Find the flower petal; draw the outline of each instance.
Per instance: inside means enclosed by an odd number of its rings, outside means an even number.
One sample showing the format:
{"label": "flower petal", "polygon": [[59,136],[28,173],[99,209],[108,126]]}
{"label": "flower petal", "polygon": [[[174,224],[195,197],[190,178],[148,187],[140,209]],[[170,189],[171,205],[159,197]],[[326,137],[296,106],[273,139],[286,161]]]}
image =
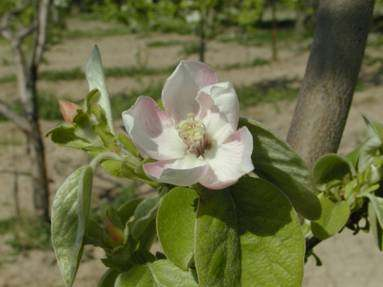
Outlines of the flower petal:
{"label": "flower petal", "polygon": [[142,153],[154,159],[161,160],[170,160],[183,157],[183,156],[187,148],[180,138],[176,129],[173,121],[169,118],[165,112],[161,111],[153,99],[149,97],[142,96],[138,98],[134,106],[122,113],[123,122],[126,129],[132,140]]}
{"label": "flower petal", "polygon": [[210,110],[206,110],[205,112],[200,119],[204,125],[208,136],[213,142],[215,146],[222,144],[230,135],[234,133],[235,129],[234,130],[232,126],[221,113]]}
{"label": "flower petal", "polygon": [[165,111],[177,121],[183,120],[187,117],[188,113],[192,113],[196,114],[198,111],[198,104],[195,99],[199,90],[204,87],[217,82],[218,80],[217,76],[214,71],[209,68],[206,64],[196,61],[181,61],[180,63],[172,74],[167,80],[162,91],[162,100],[164,105]]}
{"label": "flower petal", "polygon": [[227,121],[232,125],[233,129],[237,129],[239,118],[239,103],[237,95],[231,83],[229,82],[220,82],[205,87],[200,90],[198,95],[196,99],[200,106],[200,113],[207,109],[216,109],[222,114],[226,117]]}
{"label": "flower petal", "polygon": [[207,154],[207,161],[210,168],[202,178],[201,177],[200,183],[210,189],[221,189],[233,184],[242,176],[252,171],[254,167],[251,160],[251,156],[253,148],[253,140],[252,136],[247,128],[243,127],[234,133],[221,145]]}
{"label": "flower petal", "polygon": [[197,183],[201,177],[206,171],[208,167],[207,167],[206,163],[198,159],[196,156],[190,154],[181,159],[170,161],[156,161],[158,162],[144,164],[143,168],[146,174],[154,178],[160,182],[167,183],[180,186],[188,186]]}

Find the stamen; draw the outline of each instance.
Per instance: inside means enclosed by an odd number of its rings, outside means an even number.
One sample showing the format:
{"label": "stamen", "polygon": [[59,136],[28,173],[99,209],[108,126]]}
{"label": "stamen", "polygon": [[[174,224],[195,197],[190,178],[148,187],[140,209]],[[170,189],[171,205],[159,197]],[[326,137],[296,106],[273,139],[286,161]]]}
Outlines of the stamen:
{"label": "stamen", "polygon": [[181,121],[177,126],[178,131],[179,135],[188,148],[188,151],[198,156],[198,157],[203,155],[205,151],[210,145],[206,134],[206,130],[204,124],[200,121],[195,119],[195,115],[191,113],[187,115],[186,120]]}

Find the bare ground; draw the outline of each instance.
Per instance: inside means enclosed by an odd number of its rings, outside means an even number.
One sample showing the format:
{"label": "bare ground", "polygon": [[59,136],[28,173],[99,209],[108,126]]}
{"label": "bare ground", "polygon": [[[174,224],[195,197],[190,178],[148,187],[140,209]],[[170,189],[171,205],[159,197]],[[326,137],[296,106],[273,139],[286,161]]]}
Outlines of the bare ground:
{"label": "bare ground", "polygon": [[[315,267],[312,259],[307,263],[303,287],[310,287],[378,287],[383,281],[383,273],[379,271],[383,264],[383,257],[376,248],[370,235],[360,234],[353,236],[347,231],[319,245],[317,252],[323,262],[323,267]],[[133,35],[92,38],[71,39],[51,48],[47,55],[47,62],[42,69],[68,69],[82,66],[86,59],[93,44],[97,43],[101,48],[105,65],[109,67],[137,65],[137,59],[134,55],[141,49],[146,53],[147,62],[150,67],[166,67],[174,64],[181,58],[179,46],[156,48],[145,48],[145,43],[156,40],[175,40],[191,41],[191,37],[154,34],[144,38],[139,38]],[[39,286],[49,287],[63,286],[52,251],[32,250],[12,256],[12,250],[6,242],[10,236],[0,236],[0,287]],[[306,45],[284,46],[278,62],[263,66],[219,72],[220,79],[232,81],[235,85],[249,84],[266,80],[286,78],[291,79],[302,79],[308,55]],[[12,188],[13,176],[5,171],[17,168],[20,171],[28,172],[28,163],[23,145],[25,138],[9,123],[0,123],[0,130],[3,135],[0,139],[0,192],[0,220],[10,217],[14,214]],[[356,93],[341,146],[341,152],[347,152],[357,145],[363,137],[364,127],[360,114],[365,114],[376,120],[382,120],[383,99],[381,95],[383,91],[383,85],[368,85],[361,91]],[[267,46],[253,47],[245,47],[239,44],[214,42],[209,44],[208,63],[213,66],[225,64],[244,63],[255,58],[269,59],[271,50]],[[295,105],[295,101],[282,101],[271,104],[262,104],[248,108],[242,113],[259,120],[282,137],[286,135]],[[56,189],[65,176],[87,159],[83,153],[59,148],[46,140],[52,191]],[[102,275],[104,268],[98,259],[102,257],[102,251],[88,247],[84,261],[81,265],[75,286],[81,287],[96,286],[97,279]],[[84,80],[51,82],[43,81],[38,84],[40,89],[52,91],[59,98],[81,99],[88,89]],[[139,79],[133,78],[109,78],[108,84],[111,94],[136,89],[151,82],[163,79],[164,75]],[[20,197],[22,210],[26,215],[32,211],[31,200],[30,177],[22,175],[20,179]],[[78,29],[105,28],[100,23],[71,21],[68,29]],[[16,92],[15,84],[11,83],[0,85],[1,97],[13,97]],[[111,184],[100,179],[95,184],[96,194],[101,192]],[[8,74],[13,70],[9,64],[0,67],[0,76]],[[374,68],[364,66],[362,74],[365,78],[375,72]],[[0,45],[0,57],[9,59],[9,50]],[[56,123],[43,121],[43,131],[47,131]],[[378,54],[377,50],[370,48],[367,53]]]}

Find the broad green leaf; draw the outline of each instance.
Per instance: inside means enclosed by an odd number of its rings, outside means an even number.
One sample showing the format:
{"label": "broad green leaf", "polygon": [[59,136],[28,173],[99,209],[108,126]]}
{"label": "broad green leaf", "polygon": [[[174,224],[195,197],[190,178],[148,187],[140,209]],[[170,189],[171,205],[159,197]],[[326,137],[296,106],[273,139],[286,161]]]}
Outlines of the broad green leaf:
{"label": "broad green leaf", "polygon": [[264,178],[277,186],[289,199],[294,207],[300,214],[308,219],[314,220],[320,217],[320,204],[312,189],[314,189],[310,175],[310,173],[302,160],[286,143],[279,139],[269,131],[262,127],[259,123],[245,119],[240,119],[240,125],[247,127],[253,136],[254,145],[252,158],[256,174],[262,178]]}
{"label": "broad green leaf", "polygon": [[112,287],[116,286],[114,285],[118,275],[120,274],[120,272],[116,270],[110,269],[108,269],[103,275],[98,283],[97,287]]}
{"label": "broad green leaf", "polygon": [[340,231],[344,227],[347,222],[350,215],[350,209],[347,201],[343,201],[335,202],[329,199],[321,193],[318,197],[321,203],[322,209],[321,217],[317,220],[311,223],[311,229],[315,237],[322,240],[326,239],[334,235]]}
{"label": "broad green leaf", "polygon": [[374,208],[371,202],[369,202],[368,207],[368,217],[370,229],[374,237],[376,243],[380,251],[383,251],[383,230],[381,226],[378,221]]}
{"label": "broad green leaf", "polygon": [[106,88],[105,79],[102,63],[101,56],[99,50],[97,46],[95,46],[92,51],[91,55],[86,64],[85,70],[88,83],[90,90],[98,89],[101,95],[98,102],[103,109],[105,113],[110,130],[114,133],[112,114],[109,95]]}
{"label": "broad green leaf", "polygon": [[379,197],[371,193],[367,193],[363,194],[363,196],[368,198],[375,213],[379,223],[382,228],[383,228],[383,198],[381,197]]}
{"label": "broad green leaf", "polygon": [[238,217],[241,251],[241,285],[231,285],[234,286],[251,287],[255,286],[270,287],[280,286],[287,287],[297,287],[301,286],[303,274],[305,243],[300,224],[297,216],[289,201],[275,186],[265,180],[248,177],[243,177],[237,184],[230,188],[236,205]]}
{"label": "broad green leaf", "polygon": [[195,281],[191,273],[183,271],[177,267],[167,260],[159,260],[152,263],[148,263],[144,265],[139,265],[132,268],[128,271],[118,276],[115,287],[198,287],[198,285]]}
{"label": "broad green leaf", "polygon": [[78,169],[67,178],[58,190],[53,201],[52,214],[52,243],[61,273],[64,279],[66,286],[72,286],[76,275],[83,248],[83,243],[90,207],[92,180],[93,173],[91,167],[85,166]]}
{"label": "broad green leaf", "polygon": [[145,231],[151,224],[154,220],[159,204],[160,198],[158,195],[153,197],[147,198],[138,204],[137,208],[135,210],[134,215],[134,221],[131,223],[130,228],[131,234],[134,239],[138,240]]}
{"label": "broad green leaf", "polygon": [[240,246],[235,205],[229,190],[211,191],[204,190],[199,201],[195,231],[195,250],[194,259],[199,281],[200,287],[226,287],[239,286],[241,272],[240,267],[241,262],[240,257]]}
{"label": "broad green leaf", "polygon": [[353,174],[353,169],[352,164],[347,159],[340,156],[336,154],[327,154],[319,159],[316,163],[313,170],[313,174],[314,180],[316,184],[325,184],[333,180],[341,180],[348,174]]}
{"label": "broad green leaf", "polygon": [[194,244],[194,228],[196,216],[195,205],[198,196],[197,192],[189,188],[175,187],[162,198],[157,215],[157,233],[164,252],[168,259],[180,268],[184,270],[188,270],[189,264],[193,256]]}

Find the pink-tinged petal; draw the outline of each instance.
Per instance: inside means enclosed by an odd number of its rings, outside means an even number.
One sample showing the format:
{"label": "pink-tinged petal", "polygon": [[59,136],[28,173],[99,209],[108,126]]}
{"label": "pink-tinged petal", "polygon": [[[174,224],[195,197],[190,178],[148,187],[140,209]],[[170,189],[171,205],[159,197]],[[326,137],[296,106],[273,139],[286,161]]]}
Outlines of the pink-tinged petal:
{"label": "pink-tinged petal", "polygon": [[179,158],[183,156],[187,148],[180,138],[174,124],[173,120],[167,116],[165,112],[161,111],[153,99],[149,97],[139,97],[134,105],[128,110],[122,113],[122,115],[124,126],[132,140],[142,153],[154,159],[161,160],[170,160]]}
{"label": "pink-tinged petal", "polygon": [[197,114],[199,107],[196,98],[199,90],[204,87],[216,83],[218,80],[217,75],[206,64],[196,61],[181,61],[180,63],[172,74],[167,80],[162,91],[162,100],[164,105],[165,111],[173,117],[177,121],[185,119],[189,113]]}
{"label": "pink-tinged petal", "polygon": [[243,127],[234,133],[221,145],[217,147],[209,153],[207,155],[207,161],[210,168],[202,178],[201,177],[200,183],[204,186],[210,189],[222,189],[235,183],[242,176],[252,171],[254,167],[251,160],[251,156],[253,148],[253,140],[252,136],[247,128]]}
{"label": "pink-tinged petal", "polygon": [[230,135],[234,133],[235,130],[225,117],[225,116],[217,111],[211,110],[206,110],[203,115],[199,114],[198,116],[204,125],[209,139],[211,140],[214,145],[219,145],[225,141]]}
{"label": "pink-tinged petal", "polygon": [[200,160],[193,155],[189,154],[183,158],[171,161],[156,161],[158,162],[144,164],[143,168],[146,174],[160,182],[167,183],[180,186],[189,186],[199,182],[200,178],[204,175],[208,167],[207,167],[206,163]]}
{"label": "pink-tinged petal", "polygon": [[233,129],[237,129],[239,118],[239,103],[237,95],[231,83],[227,82],[220,82],[205,87],[200,90],[198,95],[196,99],[200,106],[200,113],[203,113],[207,109],[216,110],[225,116],[228,122],[232,125]]}
{"label": "pink-tinged petal", "polygon": [[72,123],[75,116],[76,116],[78,108],[79,109],[81,108],[76,104],[68,101],[64,101],[60,100],[59,103],[59,108],[65,122],[70,123]]}

